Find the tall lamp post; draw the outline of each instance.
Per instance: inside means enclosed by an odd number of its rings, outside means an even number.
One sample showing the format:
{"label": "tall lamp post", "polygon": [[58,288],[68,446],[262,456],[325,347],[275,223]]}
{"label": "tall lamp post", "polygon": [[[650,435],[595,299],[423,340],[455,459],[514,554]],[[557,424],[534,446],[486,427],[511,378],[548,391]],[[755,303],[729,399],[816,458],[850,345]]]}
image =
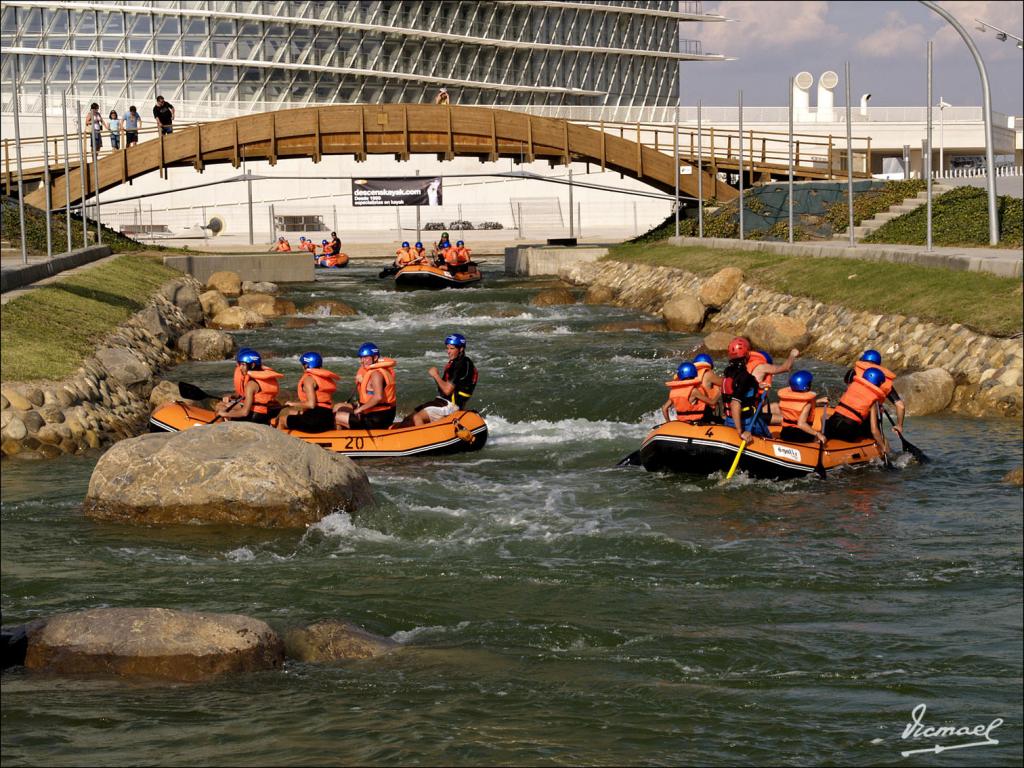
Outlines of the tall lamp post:
{"label": "tall lamp post", "polygon": [[944,176],[944,115],[944,109],[953,106],[945,101],[940,95],[938,106],[940,113],[939,158],[938,169],[940,178]]}

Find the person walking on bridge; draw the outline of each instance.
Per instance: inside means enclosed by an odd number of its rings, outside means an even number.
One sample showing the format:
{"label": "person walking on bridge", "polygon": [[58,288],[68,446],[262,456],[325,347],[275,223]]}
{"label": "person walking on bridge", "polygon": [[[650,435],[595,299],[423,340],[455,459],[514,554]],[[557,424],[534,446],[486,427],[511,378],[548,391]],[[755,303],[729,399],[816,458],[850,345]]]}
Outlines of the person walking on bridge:
{"label": "person walking on bridge", "polygon": [[171,134],[173,130],[173,122],[175,115],[175,108],[161,96],[156,96],[156,104],[153,109],[153,114],[162,133],[167,134]]}
{"label": "person walking on bridge", "polygon": [[102,148],[103,144],[102,139],[102,131],[109,126],[100,111],[98,103],[91,103],[90,109],[86,116],[85,121],[91,136],[92,148],[94,152],[99,152]]}

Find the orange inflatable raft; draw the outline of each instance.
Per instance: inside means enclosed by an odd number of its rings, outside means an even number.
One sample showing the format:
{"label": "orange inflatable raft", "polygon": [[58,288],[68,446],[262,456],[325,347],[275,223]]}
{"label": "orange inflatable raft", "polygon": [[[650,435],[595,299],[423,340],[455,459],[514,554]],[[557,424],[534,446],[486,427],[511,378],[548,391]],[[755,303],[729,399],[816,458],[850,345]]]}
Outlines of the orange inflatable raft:
{"label": "orange inflatable raft", "polygon": [[442,267],[425,264],[416,264],[401,268],[395,275],[396,288],[409,289],[424,288],[428,289],[461,288],[479,284],[483,280],[483,276],[478,267],[471,263],[466,270],[453,273]]}
{"label": "orange inflatable raft", "polygon": [[[722,425],[700,424],[671,421],[658,426],[646,436],[639,451],[640,463],[649,471],[673,471],[706,476],[717,471],[728,471],[740,446],[740,438],[735,428]],[[771,427],[774,439],[753,437],[744,450],[738,468],[751,476],[769,479],[789,479],[825,472],[836,467],[862,465],[881,458],[881,452],[870,437],[853,443],[829,438],[823,450],[818,443],[793,443],[777,439],[779,427]]]}
{"label": "orange inflatable raft", "polygon": [[[363,430],[336,430],[319,433],[306,433],[289,429],[288,434],[331,451],[355,458],[378,458],[477,451],[485,446],[488,431],[486,423],[477,411],[460,411],[445,418],[422,426],[397,429]],[[176,432],[213,423],[220,420],[213,411],[181,402],[162,405],[154,411],[150,419],[150,430]]]}

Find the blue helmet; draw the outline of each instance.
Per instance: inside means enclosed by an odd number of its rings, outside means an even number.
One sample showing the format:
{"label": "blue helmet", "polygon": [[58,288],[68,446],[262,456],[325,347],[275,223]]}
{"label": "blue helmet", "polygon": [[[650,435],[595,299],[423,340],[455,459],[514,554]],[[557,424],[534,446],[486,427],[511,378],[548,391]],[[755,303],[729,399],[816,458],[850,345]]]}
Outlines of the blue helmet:
{"label": "blue helmet", "polygon": [[466,340],[465,336],[459,333],[454,333],[449,335],[445,339],[445,346],[450,345],[465,349],[466,345]]}
{"label": "blue helmet", "polygon": [[369,342],[365,342],[360,347],[357,354],[358,357],[370,356],[377,357],[380,353],[379,349],[376,344]]}
{"label": "blue helmet", "polygon": [[714,368],[714,363],[713,359],[709,354],[703,353],[698,355],[693,359],[694,364],[699,363],[704,363]]}
{"label": "blue helmet", "polygon": [[696,367],[690,362],[685,362],[680,364],[677,370],[677,376],[680,381],[683,381],[696,378],[698,374]]}
{"label": "blue helmet", "polygon": [[809,391],[813,378],[813,374],[805,370],[801,370],[794,373],[790,376],[789,383],[790,388],[796,392],[805,392]]}
{"label": "blue helmet", "polygon": [[773,364],[773,359],[771,355],[767,352],[762,350],[758,350],[759,353],[764,356],[765,359],[768,364]]}
{"label": "blue helmet", "polygon": [[262,366],[262,359],[260,354],[254,350],[247,348],[241,351],[240,351],[236,358],[237,361],[248,366]]}
{"label": "blue helmet", "polygon": [[423,247],[423,243],[418,241],[418,242],[415,243],[415,247],[419,249],[422,249]]}
{"label": "blue helmet", "polygon": [[244,362],[243,356],[255,353],[254,349],[247,347],[243,347],[238,350],[236,357],[236,363],[240,364]]}
{"label": "blue helmet", "polygon": [[462,240],[458,240],[456,243],[457,246],[462,246],[464,245],[464,241]]}
{"label": "blue helmet", "polygon": [[867,349],[862,355],[859,360],[876,365],[881,364],[882,360],[881,354],[877,350],[871,349]]}
{"label": "blue helmet", "polygon": [[319,353],[310,351],[303,354],[300,358],[300,362],[304,368],[322,368],[323,364],[322,356]]}
{"label": "blue helmet", "polygon": [[410,244],[408,241],[403,241],[400,247],[407,248],[411,245]]}
{"label": "blue helmet", "polygon": [[877,387],[879,387],[885,382],[886,378],[884,372],[874,367],[866,370],[863,376],[863,378]]}

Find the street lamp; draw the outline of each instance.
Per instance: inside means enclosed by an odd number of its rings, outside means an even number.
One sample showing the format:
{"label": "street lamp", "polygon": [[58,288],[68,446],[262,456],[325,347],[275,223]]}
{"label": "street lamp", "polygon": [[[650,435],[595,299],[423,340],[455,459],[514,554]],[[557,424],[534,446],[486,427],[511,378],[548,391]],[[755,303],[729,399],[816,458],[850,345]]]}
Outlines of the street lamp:
{"label": "street lamp", "polygon": [[953,106],[945,101],[941,95],[938,105],[940,112],[940,125],[939,148],[939,169],[940,179],[944,174],[944,125],[943,115],[944,113],[944,109]]}
{"label": "street lamp", "polygon": [[999,41],[1007,41],[1008,38],[1012,38],[1015,41],[1018,48],[1024,48],[1024,39],[981,20],[976,18],[975,20],[978,25],[977,30],[980,32],[984,32],[990,29],[996,33],[995,36]]}

